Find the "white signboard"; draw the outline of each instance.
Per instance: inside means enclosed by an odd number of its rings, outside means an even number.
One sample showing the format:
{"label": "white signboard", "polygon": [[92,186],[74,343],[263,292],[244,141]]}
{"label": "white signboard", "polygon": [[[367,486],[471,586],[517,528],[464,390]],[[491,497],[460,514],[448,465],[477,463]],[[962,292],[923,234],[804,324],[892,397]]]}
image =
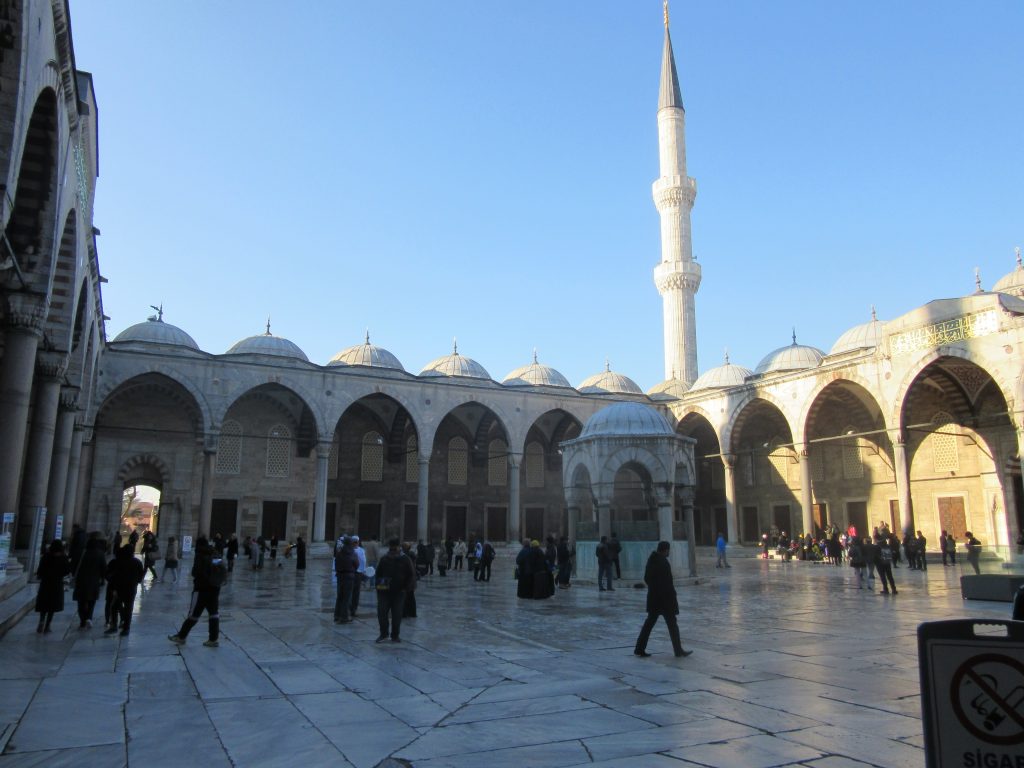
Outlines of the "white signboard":
{"label": "white signboard", "polygon": [[63,538],[63,521],[64,517],[62,514],[56,516],[55,527],[55,531],[54,538],[59,540]]}
{"label": "white signboard", "polygon": [[4,533],[0,535],[0,583],[6,578],[7,568],[11,543],[11,534]]}
{"label": "white signboard", "polygon": [[182,554],[186,554],[191,553],[193,545],[193,536],[186,535],[182,537]]}

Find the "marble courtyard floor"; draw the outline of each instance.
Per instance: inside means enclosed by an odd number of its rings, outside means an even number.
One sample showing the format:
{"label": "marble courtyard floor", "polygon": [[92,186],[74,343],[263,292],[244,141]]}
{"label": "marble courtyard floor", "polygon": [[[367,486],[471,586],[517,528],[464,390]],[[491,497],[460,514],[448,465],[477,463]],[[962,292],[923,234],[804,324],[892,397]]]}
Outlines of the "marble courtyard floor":
{"label": "marble courtyard floor", "polygon": [[663,624],[656,627],[646,660],[631,653],[643,616],[644,592],[622,585],[610,594],[581,584],[546,601],[517,601],[510,573],[496,568],[492,582],[478,584],[465,572],[425,578],[417,592],[419,616],[402,624],[403,644],[379,644],[372,594],[354,624],[337,626],[331,621],[334,596],[327,560],[311,561],[309,572],[296,574],[293,561],[256,573],[242,560],[222,594],[221,647],[205,649],[206,617],[181,649],[167,641],[186,611],[191,580],[145,586],[140,594],[130,637],[103,637],[101,627],[79,633],[70,597],[50,636],[37,636],[32,613],[0,640],[0,766],[259,766],[376,766],[387,758],[403,759],[417,768],[528,766],[535,768],[577,765],[658,768],[705,766],[920,767],[923,761],[915,630],[921,621],[963,617],[1008,618],[1008,604],[962,602],[957,569],[934,565],[925,573],[896,570],[897,598],[853,588],[850,568],[736,558],[732,569],[717,571],[703,552],[700,566],[707,583],[679,587],[683,641],[695,654],[675,660]]}

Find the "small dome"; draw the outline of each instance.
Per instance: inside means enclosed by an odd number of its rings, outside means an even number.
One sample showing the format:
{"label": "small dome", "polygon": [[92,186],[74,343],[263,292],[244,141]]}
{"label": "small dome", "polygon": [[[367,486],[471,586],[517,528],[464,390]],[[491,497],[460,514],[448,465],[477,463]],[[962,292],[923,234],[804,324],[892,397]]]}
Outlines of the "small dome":
{"label": "small dome", "polygon": [[425,377],[463,377],[490,380],[490,375],[479,363],[458,353],[457,343],[453,345],[453,353],[430,362],[418,375]]}
{"label": "small dome", "polygon": [[514,370],[506,376],[502,382],[504,385],[517,387],[526,386],[545,386],[571,388],[570,383],[562,374],[553,368],[539,363],[535,351],[532,363]]}
{"label": "small dome", "polygon": [[123,331],[114,338],[113,343],[121,343],[134,342],[178,346],[199,351],[197,343],[185,332],[179,328],[162,320],[162,309],[159,309],[158,315],[150,317],[147,321],[133,325]]}
{"label": "small dome", "polygon": [[336,354],[329,362],[327,366],[340,366],[345,365],[385,368],[405,371],[404,367],[395,355],[383,348],[371,344],[368,332],[364,343],[349,347]]}
{"label": "small dome", "polygon": [[728,352],[726,353],[723,365],[710,369],[698,377],[691,388],[690,392],[707,389],[723,389],[743,385],[748,377],[754,375],[751,370],[741,366],[730,364]]}
{"label": "small dome", "polygon": [[877,320],[874,308],[872,308],[872,319],[868,322],[853,327],[842,334],[832,347],[829,354],[833,355],[858,349],[875,348],[880,344],[884,336],[885,323]]}
{"label": "small dome", "polygon": [[818,367],[824,358],[823,352],[813,347],[797,344],[795,331],[794,331],[792,344],[775,350],[767,355],[758,365],[755,370],[755,374],[801,370]]}
{"label": "small dome", "polygon": [[610,369],[610,364],[606,361],[606,369],[599,373],[586,379],[579,385],[578,389],[582,394],[643,394],[641,388],[631,379]]}
{"label": "small dome", "polygon": [[688,391],[687,385],[682,381],[675,378],[671,378],[656,385],[648,390],[647,394],[652,400],[661,401],[665,401],[681,399]]}
{"label": "small dome", "polygon": [[628,402],[613,404],[595,413],[587,422],[579,438],[589,438],[603,436],[673,436],[674,432],[671,426],[662,414],[650,406],[639,403]]}
{"label": "small dome", "polygon": [[225,354],[230,355],[250,354],[291,358],[296,358],[308,363],[308,357],[297,345],[285,338],[271,334],[269,320],[268,320],[265,333],[248,337],[234,344]]}
{"label": "small dome", "polygon": [[1024,266],[1022,262],[1021,250],[1017,248],[1016,253],[1017,264],[1015,269],[995,283],[992,288],[992,292],[1008,293],[1018,296],[1024,296]]}

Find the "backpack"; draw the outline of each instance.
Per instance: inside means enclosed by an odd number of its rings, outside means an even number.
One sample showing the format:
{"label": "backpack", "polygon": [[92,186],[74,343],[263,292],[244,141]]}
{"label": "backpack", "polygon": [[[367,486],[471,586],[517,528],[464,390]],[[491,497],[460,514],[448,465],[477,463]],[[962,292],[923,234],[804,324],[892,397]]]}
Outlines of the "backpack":
{"label": "backpack", "polygon": [[210,586],[216,588],[220,588],[226,580],[227,574],[227,569],[222,559],[218,557],[211,560],[211,566],[207,576],[207,580]]}

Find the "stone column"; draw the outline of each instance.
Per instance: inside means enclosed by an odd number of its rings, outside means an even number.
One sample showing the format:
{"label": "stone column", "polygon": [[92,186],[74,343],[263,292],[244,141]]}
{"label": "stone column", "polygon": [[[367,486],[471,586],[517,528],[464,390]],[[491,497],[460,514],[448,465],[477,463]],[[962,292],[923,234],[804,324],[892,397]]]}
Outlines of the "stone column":
{"label": "stone column", "polygon": [[428,538],[428,515],[429,493],[429,474],[430,456],[418,456],[419,470],[417,514],[417,539],[425,542]]}
{"label": "stone column", "polygon": [[808,447],[806,445],[797,447],[798,452],[801,490],[802,524],[804,534],[810,533],[816,537],[817,533],[814,528],[812,482]]}
{"label": "stone column", "polygon": [[320,441],[317,445],[317,456],[315,498],[313,521],[313,541],[320,542],[325,540],[326,530],[326,515],[327,493],[329,462],[330,442]]}
{"label": "stone column", "polygon": [[687,489],[681,496],[681,501],[684,515],[686,521],[688,542],[688,557],[689,577],[697,577],[697,565],[694,518],[694,494],[692,489]]}
{"label": "stone column", "polygon": [[204,441],[203,454],[201,496],[197,536],[210,536],[212,515],[213,479],[217,450],[216,438],[209,437]]}
{"label": "stone column", "polygon": [[594,505],[594,510],[598,524],[598,537],[605,536],[610,536],[611,530],[611,517],[610,502],[605,500],[595,500]]}
{"label": "stone column", "polygon": [[722,457],[724,473],[724,477],[727,523],[727,536],[730,543],[739,543],[739,528],[736,504],[735,477],[735,463],[737,457],[733,454],[727,454]]}
{"label": "stone column", "polygon": [[[61,384],[66,364],[66,358],[60,355],[45,352],[38,355],[36,366],[37,371],[31,430],[29,435],[24,478],[21,495],[20,544],[32,546],[31,541],[35,534],[25,532],[34,530],[34,520],[37,509],[46,506]],[[44,543],[52,537],[54,520],[48,513],[43,534]]]}
{"label": "stone column", "polygon": [[66,388],[61,389],[59,406],[47,494],[47,529],[46,536],[50,537],[53,533],[58,515],[64,515],[63,529],[70,534],[72,524],[70,512],[65,510],[65,493],[68,477],[71,447],[77,411],[77,388]]}
{"label": "stone column", "polygon": [[510,453],[508,458],[509,462],[509,540],[518,542],[522,541],[523,534],[521,509],[520,470],[522,454]]}
{"label": "stone column", "polygon": [[25,448],[27,425],[37,350],[47,309],[46,297],[12,294],[7,297],[7,314],[4,332],[3,358],[0,367],[0,513],[17,512],[18,499]]}
{"label": "stone column", "polygon": [[895,478],[900,507],[901,528],[903,532],[914,530],[914,522],[912,506],[909,469],[907,461],[905,442],[902,434],[893,441]]}
{"label": "stone column", "polygon": [[[83,430],[81,454],[78,477],[75,491],[74,508],[74,519],[85,528],[89,529],[89,508],[95,448],[95,443],[93,439],[91,430]],[[108,536],[110,532],[108,528],[103,531],[104,536]],[[179,530],[179,541],[181,536]]]}
{"label": "stone column", "polygon": [[570,505],[567,509],[567,538],[571,545],[575,543],[576,537],[577,522],[580,515],[580,507],[575,505]]}
{"label": "stone column", "polygon": [[657,506],[657,517],[659,532],[659,540],[667,541],[671,542],[673,538],[673,510],[674,488],[670,485],[665,489],[658,491],[656,500]]}
{"label": "stone column", "polygon": [[69,456],[64,499],[62,507],[66,516],[65,525],[77,523],[85,527],[84,521],[79,520],[76,502],[84,434],[84,429],[81,425],[76,423],[73,427],[73,432]]}

